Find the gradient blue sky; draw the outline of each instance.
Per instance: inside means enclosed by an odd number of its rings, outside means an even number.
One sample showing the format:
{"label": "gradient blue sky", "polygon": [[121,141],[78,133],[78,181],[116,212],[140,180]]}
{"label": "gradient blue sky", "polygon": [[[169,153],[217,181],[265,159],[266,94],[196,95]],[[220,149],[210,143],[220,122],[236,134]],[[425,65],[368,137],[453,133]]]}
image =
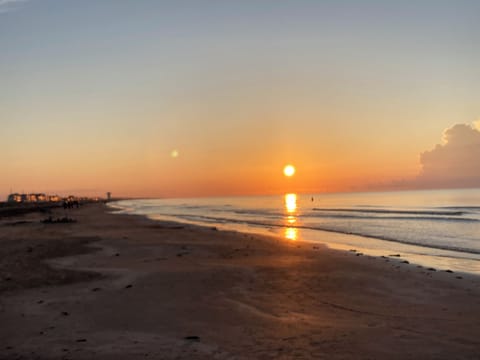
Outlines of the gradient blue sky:
{"label": "gradient blue sky", "polygon": [[[0,2],[0,161],[3,171],[0,181],[0,196],[11,190],[92,193],[110,190],[119,195],[184,196],[282,192],[288,188],[297,191],[331,191],[359,189],[416,177],[421,169],[419,154],[441,142],[442,131],[457,123],[471,123],[480,117],[480,30],[480,1],[208,1],[40,0]],[[280,169],[288,161],[298,166],[297,176],[286,183]],[[173,149],[179,150],[179,158],[169,156]]]}

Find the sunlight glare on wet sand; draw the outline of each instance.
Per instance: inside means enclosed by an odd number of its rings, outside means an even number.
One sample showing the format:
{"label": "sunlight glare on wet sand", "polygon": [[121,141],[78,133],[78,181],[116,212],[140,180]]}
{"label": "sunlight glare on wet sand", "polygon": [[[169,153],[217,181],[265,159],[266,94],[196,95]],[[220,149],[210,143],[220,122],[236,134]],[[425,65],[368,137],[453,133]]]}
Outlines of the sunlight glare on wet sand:
{"label": "sunlight glare on wet sand", "polygon": [[294,241],[297,240],[298,230],[299,229],[289,227],[285,229],[285,237],[286,239]]}

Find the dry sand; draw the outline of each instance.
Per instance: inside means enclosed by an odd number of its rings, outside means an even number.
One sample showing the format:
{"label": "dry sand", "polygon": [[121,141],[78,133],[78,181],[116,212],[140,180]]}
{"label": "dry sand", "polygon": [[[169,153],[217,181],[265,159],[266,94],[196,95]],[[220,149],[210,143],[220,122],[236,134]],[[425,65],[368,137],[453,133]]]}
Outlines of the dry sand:
{"label": "dry sand", "polygon": [[[0,359],[361,359],[480,359],[480,281],[478,277],[430,270],[404,263],[402,258],[377,258],[332,250],[322,246],[212,229],[155,222],[136,216],[110,214],[103,204],[91,204],[68,212],[78,223],[66,224],[43,224],[38,221],[46,214],[33,213],[14,218],[0,218]],[[63,217],[64,210],[53,209],[53,216]]]}

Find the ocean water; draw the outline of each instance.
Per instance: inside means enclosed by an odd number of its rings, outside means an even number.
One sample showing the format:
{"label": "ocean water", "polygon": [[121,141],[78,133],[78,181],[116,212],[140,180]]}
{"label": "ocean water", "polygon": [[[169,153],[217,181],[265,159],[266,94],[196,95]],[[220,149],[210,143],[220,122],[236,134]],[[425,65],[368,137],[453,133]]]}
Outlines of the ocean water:
{"label": "ocean water", "polygon": [[340,249],[354,249],[370,255],[385,256],[400,254],[401,258],[420,265],[464,272],[480,274],[480,189],[453,190],[320,194],[291,194],[265,196],[197,198],[187,199],[146,199],[117,201],[111,205],[123,213],[145,215],[152,219],[180,222],[246,232],[277,235],[287,241],[305,241],[325,244],[330,247]]}

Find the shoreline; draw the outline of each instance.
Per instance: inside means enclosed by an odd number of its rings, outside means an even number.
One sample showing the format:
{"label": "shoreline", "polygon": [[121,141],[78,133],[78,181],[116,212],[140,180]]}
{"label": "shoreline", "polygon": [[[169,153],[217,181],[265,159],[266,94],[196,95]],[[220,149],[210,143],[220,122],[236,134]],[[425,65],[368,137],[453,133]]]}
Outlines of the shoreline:
{"label": "shoreline", "polygon": [[[292,246],[296,244],[314,249],[324,247],[331,251],[336,252],[352,253],[356,256],[378,259],[385,262],[391,262],[391,266],[402,266],[406,264],[415,267],[422,273],[428,274],[430,272],[446,273],[451,275],[458,279],[468,278],[480,281],[480,273],[458,270],[452,270],[448,267],[438,267],[438,262],[434,265],[427,261],[419,263],[413,260],[422,257],[432,258],[432,255],[421,255],[400,251],[387,252],[383,250],[364,248],[360,246],[350,246],[332,242],[327,240],[319,242],[319,241],[304,239],[298,239],[292,241]],[[155,219],[143,214],[135,214],[124,212],[119,208],[107,205],[113,215],[123,215],[139,217],[152,222],[175,228],[187,228],[207,230],[214,230],[220,232],[238,234],[242,236],[250,235],[268,241],[277,241],[290,242],[279,233],[264,231],[244,231],[233,229],[220,229],[216,226],[209,226],[172,220]],[[318,232],[330,235],[364,238],[379,241],[388,241],[403,246],[412,247],[421,249],[421,246],[386,240],[373,237],[354,234],[350,234],[326,230],[321,230]],[[445,252],[451,252],[450,250],[440,249],[436,249]],[[460,257],[460,259],[474,261],[474,260],[467,259]],[[434,257],[444,257],[438,255]],[[447,257],[453,259],[457,257]]]}
{"label": "shoreline", "polygon": [[[92,204],[68,213],[79,222],[71,224],[43,224],[35,222],[6,227],[0,238],[2,245],[8,240],[25,239],[42,243],[48,240],[62,239],[68,243],[82,239],[96,239],[90,245],[98,247],[97,251],[48,260],[56,268],[78,271],[90,270],[104,275],[99,278],[53,286],[28,288],[0,294],[0,336],[6,344],[0,351],[0,358],[84,359],[91,358],[134,359],[149,356],[164,358],[236,358],[240,359],[273,358],[360,358],[426,358],[475,358],[479,350],[480,280],[479,276],[453,273],[418,268],[412,264],[402,263],[403,259],[383,259],[305,242],[289,243],[279,238],[152,220],[140,215],[113,214],[114,209],[100,204]],[[31,217],[37,222],[40,214],[21,216],[22,222]]]}
{"label": "shoreline", "polygon": [[[210,226],[188,221],[166,219],[170,216],[154,218],[148,214],[137,214],[114,204],[107,204],[113,211],[125,215],[142,216],[152,221],[175,224],[182,226],[190,226],[202,228],[218,227],[222,231],[230,231],[269,237],[311,245],[325,245],[333,250],[346,251],[354,250],[365,255],[380,258],[388,258],[395,259],[397,254],[401,254],[400,258],[420,267],[429,269],[433,268],[437,271],[453,272],[467,276],[480,276],[480,258],[480,254],[470,252],[458,251],[431,246],[393,240],[373,236],[322,229],[312,229],[300,226],[272,225],[270,229],[262,228],[248,227],[255,224],[250,222],[245,229],[239,229],[234,226],[222,224],[214,224]],[[302,232],[303,236],[294,240],[285,239],[281,232],[273,231],[273,229],[286,230],[292,228]],[[381,249],[382,242],[395,245],[395,249]],[[428,250],[436,253],[428,254]],[[345,239],[353,239],[346,242]]]}

